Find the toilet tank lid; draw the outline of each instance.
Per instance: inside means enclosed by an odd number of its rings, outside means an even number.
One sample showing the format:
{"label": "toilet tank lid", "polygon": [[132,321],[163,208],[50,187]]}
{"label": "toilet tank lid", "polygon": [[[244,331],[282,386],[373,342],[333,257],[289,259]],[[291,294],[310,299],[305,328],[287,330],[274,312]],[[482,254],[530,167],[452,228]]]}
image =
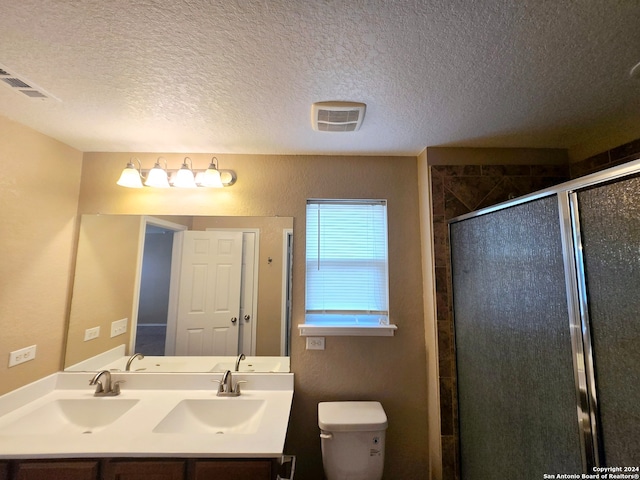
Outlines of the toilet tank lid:
{"label": "toilet tank lid", "polygon": [[318,405],[318,424],[320,429],[331,432],[352,431],[376,431],[386,429],[388,425],[387,421],[387,417],[380,403],[372,401],[348,401],[344,402],[320,402]]}

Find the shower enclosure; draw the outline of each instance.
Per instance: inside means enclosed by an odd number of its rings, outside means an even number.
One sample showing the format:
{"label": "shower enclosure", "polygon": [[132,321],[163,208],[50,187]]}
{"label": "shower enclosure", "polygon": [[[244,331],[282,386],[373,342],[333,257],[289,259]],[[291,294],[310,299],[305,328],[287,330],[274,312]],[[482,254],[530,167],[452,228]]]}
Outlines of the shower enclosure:
{"label": "shower enclosure", "polygon": [[526,479],[558,478],[559,474],[593,473],[595,467],[627,467],[633,476],[640,465],[640,223],[640,159],[636,161],[457,218],[450,222],[457,374],[461,473],[464,480],[509,478]]}

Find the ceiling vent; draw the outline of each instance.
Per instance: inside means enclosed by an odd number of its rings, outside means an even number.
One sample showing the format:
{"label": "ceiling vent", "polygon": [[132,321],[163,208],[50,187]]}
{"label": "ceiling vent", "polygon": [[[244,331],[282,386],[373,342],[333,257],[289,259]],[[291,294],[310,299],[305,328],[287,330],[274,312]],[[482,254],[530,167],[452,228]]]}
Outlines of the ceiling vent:
{"label": "ceiling vent", "polygon": [[311,116],[312,126],[315,131],[335,132],[351,132],[359,130],[365,115],[366,105],[362,103],[334,101],[328,102],[317,102],[312,105]]}
{"label": "ceiling vent", "polygon": [[60,101],[56,97],[50,94],[40,87],[31,82],[25,78],[14,73],[8,68],[1,64],[0,65],[0,84],[5,86],[22,96],[34,100],[55,100]]}

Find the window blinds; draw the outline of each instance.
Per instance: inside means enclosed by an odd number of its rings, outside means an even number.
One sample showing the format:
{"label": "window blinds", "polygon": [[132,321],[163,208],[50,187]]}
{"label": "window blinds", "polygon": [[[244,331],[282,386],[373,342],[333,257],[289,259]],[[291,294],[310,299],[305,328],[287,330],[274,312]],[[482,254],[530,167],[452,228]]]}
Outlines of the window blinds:
{"label": "window blinds", "polygon": [[388,268],[386,200],[308,200],[307,204],[306,237],[306,314],[336,314],[340,315],[367,314],[388,316]]}

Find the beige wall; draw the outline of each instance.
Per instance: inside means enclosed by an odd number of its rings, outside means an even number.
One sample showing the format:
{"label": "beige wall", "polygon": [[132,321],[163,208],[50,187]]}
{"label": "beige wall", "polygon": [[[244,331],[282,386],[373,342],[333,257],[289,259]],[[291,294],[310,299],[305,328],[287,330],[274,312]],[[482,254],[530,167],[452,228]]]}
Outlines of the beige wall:
{"label": "beige wall", "polygon": [[[129,333],[110,338],[111,322],[125,318],[129,319],[127,333],[131,331],[131,320],[133,316],[142,223],[141,216],[132,216],[86,215],[82,217],[78,242],[73,291],[68,330],[67,346],[64,365],[68,367],[125,343],[127,352],[129,345]],[[100,337],[84,342],[85,329],[100,327]]]}
{"label": "beige wall", "polygon": [[[293,326],[304,321],[304,274],[305,207],[307,198],[384,198],[388,200],[390,281],[390,309],[392,318],[399,328],[394,338],[327,337],[325,351],[306,351],[304,340],[293,327],[291,367],[295,375],[295,393],[286,451],[298,456],[297,476],[307,480],[322,479],[320,443],[317,421],[317,403],[321,401],[344,400],[377,400],[382,402],[389,418],[386,473],[396,478],[424,478],[428,469],[426,359],[423,311],[417,164],[415,157],[275,156],[219,155],[221,169],[234,169],[238,176],[237,184],[223,190],[137,190],[120,188],[114,183],[132,154],[86,153],[84,159],[80,206],[80,213],[206,214],[210,215],[289,216],[294,217]],[[189,154],[196,168],[206,168],[211,155]],[[138,154],[145,168],[151,168],[158,154]],[[184,156],[165,154],[171,168],[177,168]]]}
{"label": "beige wall", "polygon": [[[0,162],[2,166],[0,183],[0,395],[60,369],[66,328],[66,319],[75,225],[82,159],[82,153],[50,138],[0,116]],[[9,352],[35,344],[37,348],[36,359],[8,369]]]}

